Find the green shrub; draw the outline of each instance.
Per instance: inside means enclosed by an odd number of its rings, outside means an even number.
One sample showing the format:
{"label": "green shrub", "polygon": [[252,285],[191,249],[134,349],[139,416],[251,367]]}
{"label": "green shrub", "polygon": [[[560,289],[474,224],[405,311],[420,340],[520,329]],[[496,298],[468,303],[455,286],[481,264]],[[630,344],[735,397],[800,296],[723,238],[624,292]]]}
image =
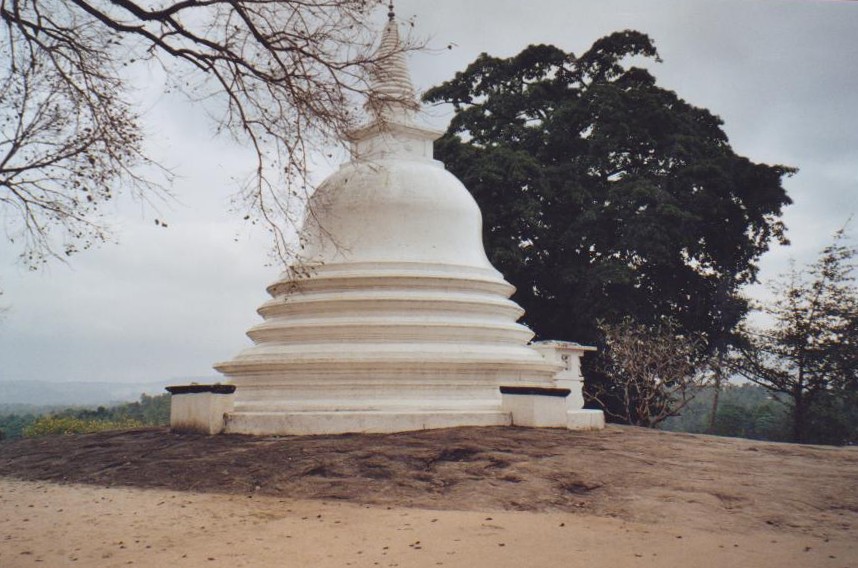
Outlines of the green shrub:
{"label": "green shrub", "polygon": [[37,417],[32,414],[2,414],[2,410],[0,410],[0,433],[1,431],[0,440],[4,439],[16,439],[22,436],[23,429],[33,423]]}
{"label": "green shrub", "polygon": [[65,416],[48,415],[39,418],[23,430],[24,437],[37,437],[41,436],[97,432],[111,430],[120,430],[138,428],[144,426],[140,421],[132,419],[108,420],[87,419]]}

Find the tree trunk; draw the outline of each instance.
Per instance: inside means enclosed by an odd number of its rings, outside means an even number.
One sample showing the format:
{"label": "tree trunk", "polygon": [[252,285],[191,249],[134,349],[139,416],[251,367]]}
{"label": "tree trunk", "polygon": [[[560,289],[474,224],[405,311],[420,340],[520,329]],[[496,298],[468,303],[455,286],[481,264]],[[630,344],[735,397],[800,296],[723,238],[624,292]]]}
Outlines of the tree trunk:
{"label": "tree trunk", "polygon": [[794,406],[793,410],[792,437],[792,442],[801,443],[804,441],[806,414],[806,402],[802,393],[793,393],[793,398]]}
{"label": "tree trunk", "polygon": [[722,373],[721,362],[723,358],[723,355],[719,354],[718,361],[714,370],[714,389],[712,404],[709,418],[709,422],[707,431],[711,434],[714,433],[717,416],[720,395],[722,383]]}

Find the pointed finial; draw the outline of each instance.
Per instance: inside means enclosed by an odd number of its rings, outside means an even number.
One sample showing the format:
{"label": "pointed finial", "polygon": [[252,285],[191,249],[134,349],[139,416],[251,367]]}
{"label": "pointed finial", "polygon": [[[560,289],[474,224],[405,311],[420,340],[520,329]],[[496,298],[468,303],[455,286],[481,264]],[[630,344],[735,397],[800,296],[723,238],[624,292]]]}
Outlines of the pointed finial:
{"label": "pointed finial", "polygon": [[376,66],[372,71],[372,94],[366,103],[367,109],[377,116],[383,116],[387,121],[394,115],[411,112],[419,110],[419,104],[416,99],[407,64],[405,52],[400,41],[398,26],[393,19],[393,1],[390,0],[390,21],[385,25],[379,45],[375,53]]}
{"label": "pointed finial", "polygon": [[393,0],[390,0],[388,7],[389,8],[388,17],[390,22],[394,21],[395,15],[394,8],[394,4]]}

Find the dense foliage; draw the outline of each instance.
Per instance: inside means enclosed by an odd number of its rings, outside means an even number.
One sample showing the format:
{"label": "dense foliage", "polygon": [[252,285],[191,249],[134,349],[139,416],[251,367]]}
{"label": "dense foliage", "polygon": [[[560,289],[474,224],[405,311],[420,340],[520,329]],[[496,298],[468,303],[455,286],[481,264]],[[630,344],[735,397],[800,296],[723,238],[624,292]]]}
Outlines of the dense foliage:
{"label": "dense foliage", "polygon": [[4,414],[0,413],[0,440],[7,439],[13,439],[22,437],[24,429],[35,421],[39,417],[35,414],[30,412],[19,413]]}
{"label": "dense foliage", "polygon": [[445,136],[437,144],[437,156],[470,190],[483,211],[485,243],[492,262],[518,288],[514,299],[527,310],[526,321],[540,337],[592,342],[597,338],[596,321],[617,322],[628,316],[645,325],[670,317],[683,330],[702,334],[709,350],[724,350],[749,305],[738,294],[739,287],[755,280],[758,259],[773,241],[785,242],[780,210],[790,202],[781,183],[790,168],[757,164],[733,152],[719,118],[682,100],[672,91],[659,87],[649,71],[626,64],[629,58],[659,59],[650,37],[632,30],[603,37],[579,57],[547,45],[530,46],[516,56],[504,59],[483,54],[454,78],[425,93],[426,101],[453,104],[456,113]]}

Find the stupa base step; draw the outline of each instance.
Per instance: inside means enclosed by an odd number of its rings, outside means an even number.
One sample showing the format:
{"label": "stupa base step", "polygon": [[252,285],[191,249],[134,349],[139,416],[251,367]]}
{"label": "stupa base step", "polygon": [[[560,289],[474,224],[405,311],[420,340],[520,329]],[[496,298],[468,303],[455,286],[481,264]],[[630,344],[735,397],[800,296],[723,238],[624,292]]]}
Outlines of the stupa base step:
{"label": "stupa base step", "polygon": [[232,412],[227,414],[224,432],[230,434],[269,435],[312,435],[354,433],[387,433],[467,426],[488,426],[511,425],[511,418],[508,412],[488,410],[484,411],[335,411],[311,412]]}
{"label": "stupa base step", "polygon": [[566,425],[568,430],[600,430],[605,428],[605,418],[603,410],[582,409],[578,410],[571,410],[567,411],[567,420]]}

